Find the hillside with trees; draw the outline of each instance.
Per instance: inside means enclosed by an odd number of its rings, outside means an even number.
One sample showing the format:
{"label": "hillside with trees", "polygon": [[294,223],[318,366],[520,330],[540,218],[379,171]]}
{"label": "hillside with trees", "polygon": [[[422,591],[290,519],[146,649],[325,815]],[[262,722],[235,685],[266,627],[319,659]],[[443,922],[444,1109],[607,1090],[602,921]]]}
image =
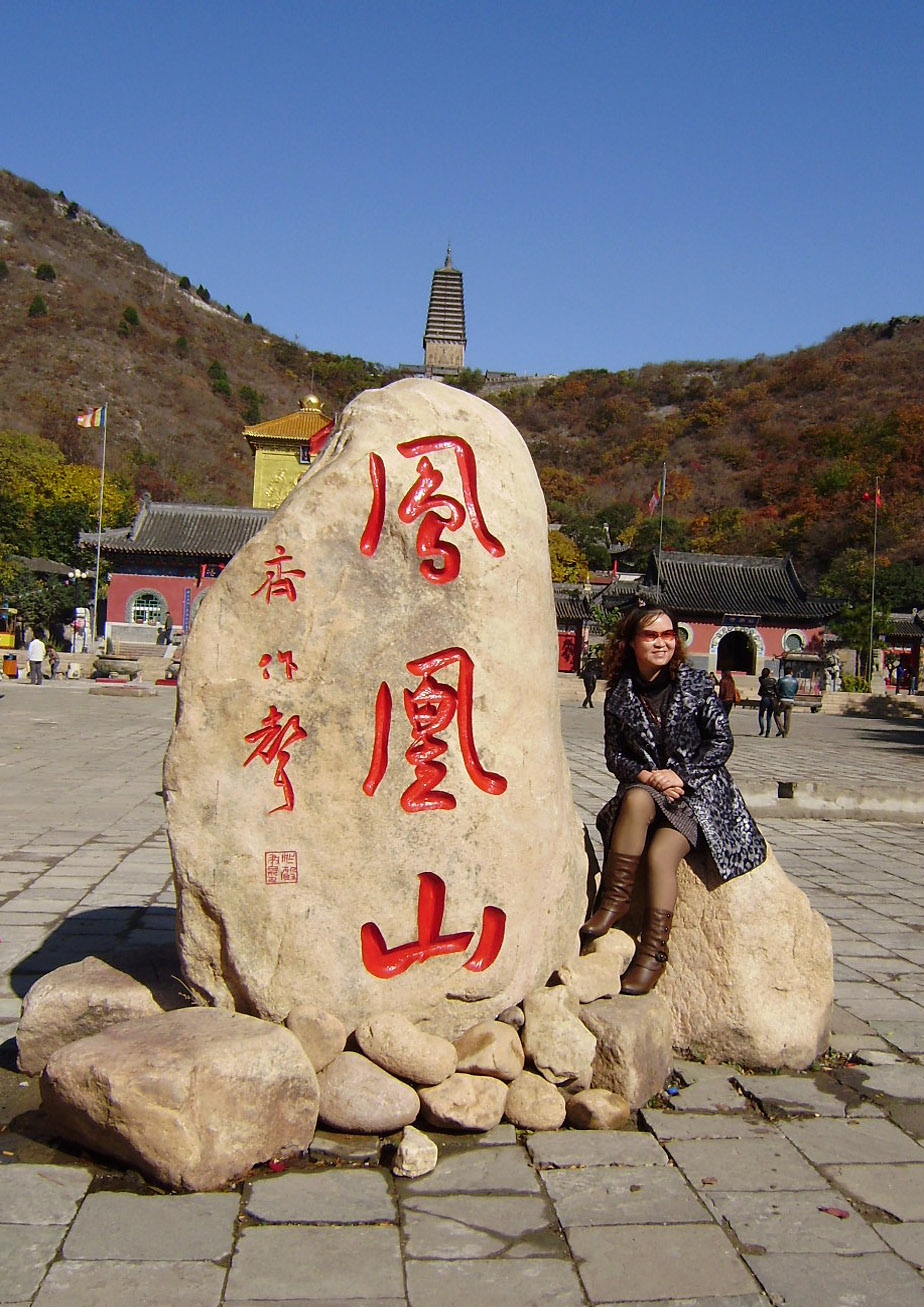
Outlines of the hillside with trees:
{"label": "hillside with trees", "polygon": [[[881,477],[879,592],[893,609],[924,604],[924,317],[846,327],[819,345],[771,358],[660,363],[626,371],[582,371],[542,384],[485,391],[481,374],[467,370],[457,383],[482,393],[512,418],[532,450],[552,518],[564,535],[552,543],[562,576],[577,577],[587,565],[607,567],[606,532],[632,546],[627,561],[640,563],[657,540],[658,520],[645,506],[666,462],[664,546],[722,553],[793,554],[807,583],[861,599],[869,583],[874,477]],[[305,348],[252,323],[244,305],[231,306],[198,282],[194,269],[170,272],[74,200],[0,171],[0,431],[10,432],[0,450],[0,472],[14,469],[0,492],[0,550],[67,552],[49,523],[92,525],[96,515],[86,496],[72,494],[65,512],[53,506],[55,487],[98,466],[99,431],[77,428],[74,415],[90,405],[110,404],[108,468],[115,488],[105,524],[121,521],[142,491],[157,499],[240,504],[250,502],[253,463],[241,427],[289,411],[312,389],[333,416],[360,390],[390,382],[398,373],[364,360]],[[46,478],[37,492],[30,488],[29,457],[85,471]],[[311,306],[310,331],[323,342],[324,305]]]}

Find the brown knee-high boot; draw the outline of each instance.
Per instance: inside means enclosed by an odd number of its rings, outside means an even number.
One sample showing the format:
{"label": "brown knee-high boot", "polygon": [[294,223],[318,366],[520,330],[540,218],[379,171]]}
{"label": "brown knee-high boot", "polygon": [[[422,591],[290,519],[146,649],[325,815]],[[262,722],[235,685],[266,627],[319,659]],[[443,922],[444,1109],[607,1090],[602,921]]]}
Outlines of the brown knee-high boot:
{"label": "brown knee-high boot", "polygon": [[601,878],[601,884],[594,912],[581,928],[581,935],[588,939],[595,939],[607,933],[615,923],[625,917],[629,910],[637,869],[642,855],[627,855],[611,851],[607,856]]}
{"label": "brown knee-high boot", "polygon": [[650,992],[661,977],[668,959],[668,943],[672,922],[672,912],[650,907],[646,912],[641,936],[630,966],[622,977],[621,992],[630,995],[643,995]]}

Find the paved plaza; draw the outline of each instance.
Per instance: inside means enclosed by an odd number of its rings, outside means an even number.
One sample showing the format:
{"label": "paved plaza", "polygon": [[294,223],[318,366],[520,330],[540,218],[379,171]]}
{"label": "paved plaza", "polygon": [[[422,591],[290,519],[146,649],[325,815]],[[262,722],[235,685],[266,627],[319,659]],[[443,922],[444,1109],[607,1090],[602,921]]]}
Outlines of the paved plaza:
{"label": "paved plaza", "polygon": [[[14,1037],[22,995],[40,974],[99,950],[172,938],[175,920],[159,773],[174,711],[173,692],[130,699],[89,695],[86,682],[0,686],[0,1304],[45,1307],[229,1307],[371,1303],[416,1307],[649,1304],[665,1307],[864,1307],[924,1303],[924,862],[922,851],[924,723],[797,714],[788,740],[757,738],[756,713],[735,709],[733,768],[782,864],[832,926],[837,996],[831,1057],[807,1074],[762,1075],[678,1060],[676,1090],[639,1112],[638,1128],[615,1133],[565,1131],[528,1135],[505,1124],[484,1137],[439,1139],[438,1169],[420,1180],[396,1180],[381,1162],[381,1140],[318,1134],[308,1165],[262,1174],[226,1193],[161,1195],[140,1180],[60,1147],[42,1130],[36,1083],[16,1073]],[[614,790],[602,760],[602,692],[594,710],[582,710],[580,682],[561,677],[562,718],[579,810],[587,823]]]}

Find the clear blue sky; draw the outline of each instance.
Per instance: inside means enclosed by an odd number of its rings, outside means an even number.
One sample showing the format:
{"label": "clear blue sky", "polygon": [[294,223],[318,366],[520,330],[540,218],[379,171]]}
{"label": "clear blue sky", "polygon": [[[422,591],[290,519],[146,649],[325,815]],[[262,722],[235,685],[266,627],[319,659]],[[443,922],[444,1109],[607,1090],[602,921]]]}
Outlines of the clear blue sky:
{"label": "clear blue sky", "polygon": [[845,325],[924,311],[924,6],[916,0],[708,0],[607,2],[387,0],[184,0],[8,0],[1,11],[4,58],[0,165],[81,203],[165,265],[262,324],[309,347],[351,353],[384,363],[419,362],[430,278],[451,237],[454,263],[464,271],[470,366],[538,372],[780,352],[813,343]]}

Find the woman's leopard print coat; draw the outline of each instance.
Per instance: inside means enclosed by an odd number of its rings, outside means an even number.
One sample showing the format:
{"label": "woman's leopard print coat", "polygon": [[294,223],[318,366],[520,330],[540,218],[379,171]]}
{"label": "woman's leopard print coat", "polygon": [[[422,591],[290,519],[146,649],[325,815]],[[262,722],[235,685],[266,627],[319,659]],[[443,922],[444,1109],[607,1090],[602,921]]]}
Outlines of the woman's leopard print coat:
{"label": "woman's leopard print coat", "polygon": [[604,737],[606,764],[620,782],[616,796],[603,811],[609,818],[627,788],[642,770],[672,769],[683,779],[685,792],[720,877],[725,881],[759,866],[767,857],[767,846],[740,793],[724,765],[733,750],[733,739],[727,718],[715,694],[713,682],[707,674],[682,663],[671,693],[665,702],[660,732],[647,714],[629,676],[624,674],[607,692],[604,707]]}

